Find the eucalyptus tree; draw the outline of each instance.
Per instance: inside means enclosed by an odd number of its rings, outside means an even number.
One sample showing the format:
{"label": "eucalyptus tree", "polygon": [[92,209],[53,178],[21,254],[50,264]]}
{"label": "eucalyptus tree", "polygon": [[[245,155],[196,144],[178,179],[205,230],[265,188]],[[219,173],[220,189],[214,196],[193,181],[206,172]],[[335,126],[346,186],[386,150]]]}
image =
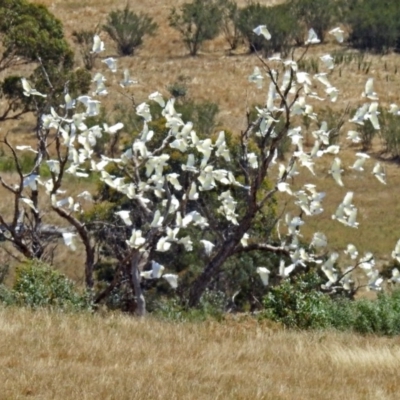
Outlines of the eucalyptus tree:
{"label": "eucalyptus tree", "polygon": [[28,112],[37,111],[47,105],[48,101],[43,98],[27,97],[22,94],[19,72],[21,67],[28,65],[34,66],[30,79],[39,90],[46,91],[51,99],[57,102],[59,97],[63,92],[68,81],[68,91],[75,95],[87,91],[89,87],[90,75],[84,70],[73,70],[73,62],[74,54],[64,36],[63,27],[61,23],[44,5],[34,4],[25,0],[3,0],[0,5],[0,71],[5,78],[0,82],[0,98],[5,100],[0,108],[0,120],[14,119]]}
{"label": "eucalyptus tree", "polygon": [[[1,176],[0,182],[9,193],[13,210],[11,215],[0,214],[4,239],[25,256],[42,258],[55,250],[60,237],[72,252],[82,247],[85,255],[83,262],[87,287],[95,291],[94,300],[100,302],[123,282],[128,282],[135,295],[138,315],[146,314],[145,282],[162,278],[176,291],[185,274],[174,274],[173,265],[161,265],[159,255],[195,252],[205,264],[191,282],[188,303],[193,307],[198,305],[204,292],[220,274],[225,262],[237,254],[261,251],[283,258],[273,268],[277,276],[285,279],[310,264],[319,265],[327,280],[321,289],[327,293],[340,291],[352,293],[359,288],[351,275],[356,269],[365,273],[364,287],[380,291],[383,282],[372,254],[367,252],[361,256],[353,244],[347,246],[342,255],[337,251],[327,253],[328,240],[324,232],[316,232],[306,247],[302,242],[301,229],[306,222],[303,216],[312,217],[324,212],[323,202],[326,194],[318,191],[315,184],[309,182],[298,188],[293,182],[297,174],[307,169],[313,176],[320,159],[331,159],[329,171],[333,187],[348,184],[343,177],[343,165],[340,155],[340,145],[330,143],[342,127],[347,111],[345,107],[341,121],[331,127],[314,112],[312,102],[337,102],[340,93],[322,73],[313,76],[299,69],[299,60],[276,57],[268,59],[258,58],[258,64],[247,78],[259,90],[266,88],[267,99],[264,105],[256,108],[254,119],[249,115],[247,127],[237,133],[236,144],[231,146],[225,132],[221,131],[213,137],[199,137],[191,121],[184,121],[176,110],[174,98],[167,100],[157,91],[150,94],[148,100],[137,105],[135,111],[141,122],[141,132],[119,152],[118,141],[125,136],[123,123],[90,125],[89,118],[100,114],[100,101],[95,98],[97,91],[105,91],[101,73],[96,74],[94,94],[73,98],[67,93],[62,104],[41,115],[37,147],[21,146],[14,147],[6,136],[5,141],[15,161],[18,178],[12,182]],[[348,122],[356,127],[369,124],[379,131],[378,99],[373,80],[368,79],[361,100],[363,104]],[[74,197],[65,192],[67,175],[74,179],[86,179],[91,175],[97,175],[104,186],[116,200],[110,207],[106,203],[96,204],[96,197],[86,190]],[[353,193],[350,189],[331,217],[338,223],[353,229],[361,229],[358,219],[358,208],[353,202]],[[112,262],[113,278],[108,287],[96,288],[94,268],[103,257]],[[276,204],[278,193],[298,208],[298,213],[283,212],[271,219],[268,229],[260,229],[263,219]],[[160,139],[149,126],[154,115],[151,105],[156,105],[164,119],[165,133]],[[24,171],[19,163],[21,151],[31,151],[37,154],[35,167],[30,171]],[[310,119],[318,127],[310,133],[314,141],[311,148],[306,147],[301,119]],[[23,96],[45,98],[28,80],[22,79]],[[383,165],[377,162],[370,172],[377,178],[376,185],[386,184],[387,180]],[[352,168],[358,172],[367,173],[368,156],[360,152]],[[96,144],[105,135],[109,136],[110,153],[97,156]],[[259,274],[264,285],[271,285],[270,269],[260,264],[253,272]],[[55,213],[66,223],[64,228],[47,226],[43,221]],[[254,34],[268,41],[273,34],[265,25],[254,28]],[[304,51],[320,41],[315,31],[310,29]],[[82,210],[95,210],[100,217],[91,222],[82,218]],[[290,149],[286,161],[278,162],[279,151],[285,141]],[[129,71],[121,73],[123,87],[130,86]],[[95,36],[92,52],[100,52],[104,47]],[[338,265],[339,256],[345,257],[349,266],[342,270]],[[393,259],[400,260],[397,244],[392,254]],[[45,165],[49,171],[48,177],[41,173]],[[348,138],[352,141],[357,136],[353,133]]]}

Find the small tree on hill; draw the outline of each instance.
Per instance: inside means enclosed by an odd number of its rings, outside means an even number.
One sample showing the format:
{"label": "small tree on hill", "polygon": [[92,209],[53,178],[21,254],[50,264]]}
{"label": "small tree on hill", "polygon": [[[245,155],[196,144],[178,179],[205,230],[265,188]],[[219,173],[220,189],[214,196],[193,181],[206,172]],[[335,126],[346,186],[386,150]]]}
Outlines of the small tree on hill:
{"label": "small tree on hill", "polygon": [[308,29],[313,28],[322,42],[324,41],[327,30],[335,24],[342,21],[344,14],[344,9],[348,5],[341,0],[332,0],[328,1],[324,0],[290,0],[287,4],[291,14],[297,21],[303,24],[304,37]]}
{"label": "small tree on hill", "polygon": [[354,7],[349,7],[346,17],[346,22],[350,25],[351,29],[349,39],[349,43],[354,47],[364,51],[373,51],[379,53],[386,53],[398,46],[400,35],[400,27],[399,23],[400,13],[400,4],[397,2],[381,2],[377,0],[367,0],[362,2],[357,1]]}
{"label": "small tree on hill", "polygon": [[98,32],[98,28],[90,30],[79,30],[73,32],[74,41],[79,45],[80,49],[81,56],[85,67],[89,71],[93,69],[95,61],[98,55],[98,54],[92,51],[93,43],[93,38]]}
{"label": "small tree on hill", "polygon": [[242,39],[242,36],[238,26],[238,22],[240,14],[240,10],[235,0],[220,0],[221,5],[223,13],[221,28],[223,34],[230,47],[230,50],[235,50],[239,44]]}
{"label": "small tree on hill", "polygon": [[193,0],[193,3],[184,3],[178,11],[174,6],[171,11],[169,17],[169,24],[181,34],[184,43],[192,56],[196,56],[202,45],[206,41],[214,39],[220,32],[223,15],[223,8],[218,0]]}
{"label": "small tree on hill", "polygon": [[[236,24],[237,28],[245,39],[247,43],[250,52],[262,51],[265,55],[270,55],[275,52],[281,52],[282,56],[286,56],[293,45],[296,37],[300,35],[300,26],[287,4],[283,4],[275,6],[268,7],[257,2],[249,2],[246,7],[239,10],[239,14],[236,20]],[[259,25],[267,25],[272,35],[271,40],[267,41],[262,37],[255,34],[252,29]]]}
{"label": "small tree on hill", "polygon": [[128,56],[133,55],[136,49],[143,43],[143,39],[145,35],[153,35],[157,29],[157,25],[152,18],[145,14],[133,12],[127,5],[123,10],[112,11],[108,14],[107,21],[103,28],[117,45],[118,53],[123,56]]}

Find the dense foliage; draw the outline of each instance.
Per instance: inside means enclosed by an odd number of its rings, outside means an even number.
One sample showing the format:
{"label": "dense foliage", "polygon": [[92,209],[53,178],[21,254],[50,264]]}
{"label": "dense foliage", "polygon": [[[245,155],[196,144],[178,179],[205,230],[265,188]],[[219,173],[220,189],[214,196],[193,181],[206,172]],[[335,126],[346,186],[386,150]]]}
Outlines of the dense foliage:
{"label": "dense foliage", "polygon": [[133,55],[135,51],[142,43],[145,35],[154,35],[154,34],[158,27],[151,17],[146,14],[138,14],[131,10],[127,4],[126,7],[122,10],[111,11],[108,15],[106,24],[102,27],[117,45],[118,53],[123,56],[128,56]]}
{"label": "dense foliage", "polygon": [[348,3],[348,6],[344,21],[351,27],[351,32],[349,38],[349,44],[363,51],[373,51],[379,53],[385,53],[393,49],[397,48],[400,42],[400,3],[395,1],[363,0],[354,0]]}
{"label": "dense foliage", "polygon": [[204,42],[213,39],[219,34],[223,16],[223,12],[219,0],[193,0],[193,3],[184,3],[179,9],[172,8],[169,17],[169,24],[181,34],[184,43],[192,56],[196,55]]}
{"label": "dense foliage", "polygon": [[364,334],[395,335],[400,334],[400,289],[385,293],[378,293],[376,300],[363,299],[351,300],[345,297],[329,297],[319,291],[322,281],[320,276],[314,272],[310,272],[285,281],[281,285],[271,288],[269,292],[264,298],[264,304],[265,310],[262,315],[268,318],[281,323],[287,327],[299,329],[334,329],[346,331],[352,331]]}
{"label": "dense foliage", "polygon": [[[266,55],[270,55],[274,52],[282,52],[284,57],[294,44],[297,38],[301,37],[301,42],[305,33],[295,15],[292,13],[289,5],[285,3],[274,7],[268,7],[257,2],[251,2],[246,6],[239,10],[239,14],[236,22],[238,29],[247,42],[250,52],[261,51]],[[272,34],[271,40],[267,41],[261,36],[254,35],[253,28],[257,26],[266,24],[269,30]]]}
{"label": "dense foliage", "polygon": [[27,97],[22,94],[20,77],[15,75],[13,71],[20,66],[31,63],[35,68],[30,78],[38,90],[49,92],[52,99],[59,98],[65,89],[66,82],[69,82],[68,89],[73,96],[88,91],[91,77],[85,70],[79,70],[74,71],[73,66],[74,54],[65,38],[61,22],[52,15],[44,5],[33,4],[24,0],[5,0],[0,3],[0,40],[1,44],[0,59],[0,71],[7,71],[6,77],[0,84],[0,96],[5,100],[6,105],[0,108],[0,120],[16,118],[22,114],[46,106],[46,100]]}
{"label": "dense foliage", "polygon": [[69,311],[91,310],[90,296],[79,291],[74,283],[52,267],[43,264],[39,262],[33,261],[17,267],[15,280],[12,289],[8,289],[4,286],[0,284],[0,300],[8,305],[13,305],[36,308],[41,307],[47,307],[58,310]]}

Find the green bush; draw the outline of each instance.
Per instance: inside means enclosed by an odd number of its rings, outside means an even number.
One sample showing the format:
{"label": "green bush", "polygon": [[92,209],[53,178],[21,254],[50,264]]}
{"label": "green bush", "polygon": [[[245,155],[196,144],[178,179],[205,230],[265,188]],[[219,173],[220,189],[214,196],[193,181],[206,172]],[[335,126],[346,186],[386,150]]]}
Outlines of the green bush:
{"label": "green bush", "polygon": [[184,75],[180,75],[176,78],[178,79],[173,83],[167,86],[167,89],[171,95],[173,97],[177,99],[184,99],[187,94],[188,90],[187,82],[190,78]]}
{"label": "green bush", "polygon": [[20,306],[26,306],[34,308],[43,307],[47,307],[69,311],[91,310],[91,304],[90,298],[87,293],[81,294],[72,282],[59,272],[44,264],[32,261],[17,268],[16,277],[12,290],[7,289],[3,287],[0,293],[0,300],[8,304],[12,304]]}
{"label": "green bush", "polygon": [[[0,99],[7,102],[7,107],[3,107],[4,111],[0,117],[0,120],[12,119],[30,111],[36,112],[49,101],[36,95],[35,98],[24,96],[21,85],[21,77],[13,75],[20,65],[29,64],[34,68],[29,67],[26,71],[34,71],[28,78],[33,87],[44,94],[50,91],[48,80],[51,82],[52,96],[56,97],[63,95],[65,88],[65,83],[69,81],[68,90],[72,97],[88,92],[91,79],[90,74],[86,74],[80,70],[73,71],[74,56],[73,52],[64,36],[62,23],[43,5],[34,4],[25,0],[1,0],[0,5],[0,60],[0,71],[9,70],[4,74],[5,78],[0,83]],[[42,62],[38,66],[38,60]],[[42,71],[46,70],[46,76]]]}
{"label": "green bush", "polygon": [[202,296],[198,307],[194,308],[188,308],[177,298],[168,298],[166,297],[149,302],[148,307],[150,312],[156,317],[170,321],[185,322],[200,322],[211,318],[213,319],[222,320],[225,311],[225,307],[227,300],[224,293],[212,290],[206,290]]}
{"label": "green bush", "polygon": [[240,14],[240,10],[235,0],[219,0],[222,7],[222,17],[221,30],[226,40],[229,45],[230,50],[235,50],[238,46],[242,39],[242,36],[238,27],[238,22]]}
{"label": "green bush", "polygon": [[145,35],[154,35],[158,25],[146,14],[132,12],[128,5],[122,10],[112,11],[108,14],[107,21],[103,28],[117,45],[118,53],[123,56],[133,55],[137,47],[141,45]]}
{"label": "green bush", "polygon": [[63,28],[61,21],[55,18],[44,5],[33,4],[25,0],[2,0],[0,7],[0,27],[3,57],[22,57],[27,60],[36,62],[39,56],[45,64],[51,61],[55,63],[65,62],[72,66],[73,60],[73,54],[67,42],[64,37]]}
{"label": "green bush", "polygon": [[301,329],[335,329],[343,331],[351,331],[363,334],[372,334],[393,336],[400,333],[400,290],[398,289],[390,293],[379,293],[376,300],[361,299],[353,300],[344,297],[332,298],[320,290],[320,278],[315,273],[311,272],[297,276],[294,281],[284,280],[281,285],[271,288],[269,292],[264,299],[265,310],[262,316],[281,323],[290,328]]}
{"label": "green bush", "polygon": [[306,72],[315,74],[319,73],[319,58],[310,57],[308,58],[303,58],[303,59],[299,61],[298,65],[299,69]]}
{"label": "green bush", "polygon": [[95,59],[97,58],[98,54],[92,52],[93,40],[94,36],[98,33],[96,28],[92,30],[82,30],[74,31],[72,35],[75,42],[79,45],[81,55],[84,65],[87,70],[92,70],[94,66]]}
{"label": "green bush", "polygon": [[15,296],[12,290],[11,290],[4,285],[5,284],[0,284],[0,304],[3,304],[8,306],[15,305]]}
{"label": "green bush", "polygon": [[[366,151],[370,149],[372,145],[372,142],[378,132],[373,126],[371,122],[369,120],[365,120],[363,125],[361,125],[357,124],[356,130],[360,133],[361,142],[363,151]],[[349,111],[349,114],[352,116],[356,114],[357,109],[354,109]]]}
{"label": "green bush", "polygon": [[354,306],[356,315],[353,330],[360,333],[372,333],[382,335],[396,335],[400,333],[400,290],[396,290],[391,293],[379,293],[377,300],[373,301],[369,300],[360,300],[355,302]]}
{"label": "green bush", "polygon": [[[299,34],[300,27],[297,21],[293,16],[286,4],[270,7],[264,6],[257,2],[251,2],[245,7],[240,10],[237,20],[237,27],[247,42],[249,47],[249,52],[260,51],[269,56],[272,52],[281,52],[283,57],[287,55],[290,49],[294,44],[295,37]],[[266,25],[271,34],[271,40],[266,40],[262,35],[258,36],[252,30],[260,25]]]}
{"label": "green bush", "polygon": [[384,152],[391,156],[393,159],[400,160],[400,129],[398,121],[398,116],[389,113],[385,110],[382,110],[380,119],[380,123],[381,127],[380,134],[384,147]]}
{"label": "green bush", "polygon": [[318,274],[314,272],[310,272],[291,279],[284,280],[279,286],[272,287],[264,299],[265,315],[268,319],[282,323],[287,327],[300,329],[319,328],[325,328],[330,326],[330,320],[328,312],[330,299],[319,290],[322,281]]}
{"label": "green bush", "polygon": [[171,95],[177,99],[175,106],[177,112],[181,114],[181,118],[185,121],[192,121],[196,132],[201,135],[210,136],[214,131],[218,124],[217,118],[219,111],[219,104],[207,100],[203,101],[198,101],[193,99],[188,96],[188,90],[187,82],[188,78],[186,76],[180,75],[176,81],[167,87],[167,88]]}
{"label": "green bush", "polygon": [[189,51],[191,56],[196,56],[202,45],[205,41],[213,39],[219,34],[223,17],[223,8],[218,0],[193,0],[192,3],[186,3],[181,6],[179,12],[174,6],[171,10],[169,17],[169,25],[178,31],[181,35],[184,43]]}
{"label": "green bush", "polygon": [[[36,157],[32,152],[27,151],[19,153],[18,158],[21,169],[24,174],[31,172],[35,164]],[[0,172],[12,172],[16,171],[16,167],[14,158],[2,149],[0,149]],[[47,164],[40,164],[40,176],[44,178],[51,176],[50,171]]]}
{"label": "green bush", "polygon": [[380,53],[385,53],[396,46],[398,42],[400,30],[399,15],[400,17],[400,3],[395,1],[387,2],[383,2],[379,0],[354,0],[349,8],[346,21],[351,27],[351,32],[349,38],[349,43],[354,47],[363,50],[372,51]]}
{"label": "green bush", "polygon": [[210,101],[197,102],[193,100],[188,100],[176,106],[177,112],[182,113],[182,119],[188,121],[192,121],[196,128],[196,132],[201,135],[210,136],[218,125],[217,116],[219,112],[219,108],[218,104]]}
{"label": "green bush", "polygon": [[332,28],[334,24],[340,22],[342,18],[341,0],[328,0],[330,1],[322,0],[290,0],[287,4],[294,18],[299,21],[303,28],[301,31],[303,33],[303,37],[298,37],[302,40],[301,44],[303,45],[308,29],[313,28],[322,43],[324,40],[327,30]]}

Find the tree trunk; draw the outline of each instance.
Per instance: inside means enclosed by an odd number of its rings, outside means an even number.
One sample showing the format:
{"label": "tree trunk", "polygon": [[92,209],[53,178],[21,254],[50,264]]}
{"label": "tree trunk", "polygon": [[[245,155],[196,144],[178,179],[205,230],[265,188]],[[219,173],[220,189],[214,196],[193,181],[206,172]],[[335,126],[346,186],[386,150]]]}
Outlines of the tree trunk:
{"label": "tree trunk", "polygon": [[93,268],[95,260],[95,251],[94,246],[91,246],[91,239],[90,234],[85,225],[69,213],[68,213],[63,209],[52,205],[52,209],[60,216],[66,220],[75,228],[81,239],[84,245],[86,254],[85,267],[85,279],[86,287],[90,290],[92,290],[94,285],[93,274]]}
{"label": "tree trunk", "polygon": [[[224,263],[234,252],[236,247],[244,235],[250,227],[256,212],[256,203],[254,199],[249,206],[249,210],[242,220],[239,226],[237,226],[236,230],[229,239],[222,243],[218,252],[210,261],[200,276],[195,281],[190,289],[189,298],[189,307],[195,307],[198,305],[202,295],[214,277],[219,273],[221,268]],[[255,199],[255,195],[251,197]]]}
{"label": "tree trunk", "polygon": [[134,290],[137,304],[136,313],[139,317],[146,317],[146,303],[140,283],[141,278],[140,273],[139,263],[141,260],[141,253],[137,250],[132,257],[131,266],[131,280]]}
{"label": "tree trunk", "polygon": [[110,283],[108,287],[98,294],[94,300],[95,305],[96,304],[100,303],[103,299],[107,298],[112,291],[116,287],[120,284],[121,280],[121,273],[120,275],[121,264],[119,264],[114,273],[114,277],[112,282]]}
{"label": "tree trunk", "polygon": [[192,286],[189,295],[189,307],[195,307],[198,305],[202,295],[214,276],[219,272],[220,268],[228,257],[233,253],[236,243],[231,240],[231,241],[223,245],[220,250],[207,265],[203,272],[196,280]]}
{"label": "tree trunk", "polygon": [[85,279],[86,287],[90,290],[92,290],[94,286],[93,271],[94,261],[94,250],[95,249],[91,248],[90,249],[86,249],[87,251],[87,255],[85,265]]}

